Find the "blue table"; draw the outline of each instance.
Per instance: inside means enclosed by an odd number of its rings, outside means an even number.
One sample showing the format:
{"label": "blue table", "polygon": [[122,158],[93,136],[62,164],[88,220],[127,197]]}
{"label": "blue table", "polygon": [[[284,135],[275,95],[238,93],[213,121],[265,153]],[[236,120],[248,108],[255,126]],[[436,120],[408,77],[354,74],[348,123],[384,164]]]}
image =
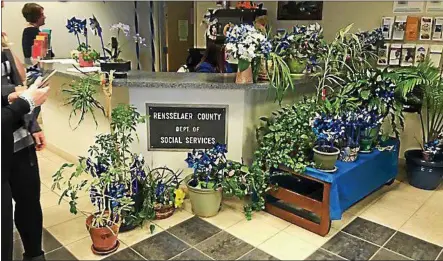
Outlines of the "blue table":
{"label": "blue table", "polygon": [[341,220],[343,212],[362,199],[378,189],[395,180],[398,170],[399,141],[393,139],[386,142],[383,146],[393,146],[392,150],[379,151],[375,150],[369,154],[359,154],[357,161],[349,163],[339,161],[335,164],[339,169],[334,173],[326,173],[309,167],[304,173],[297,173],[283,166],[279,167],[282,171],[293,175],[276,175],[278,186],[276,190],[271,189],[268,193],[267,201],[265,205],[266,211],[290,222],[323,236],[327,234],[330,228],[331,220]]}
{"label": "blue table", "polygon": [[338,170],[334,173],[327,173],[311,168],[307,168],[305,174],[311,177],[331,184],[330,193],[330,220],[340,220],[344,211],[362,199],[392,180],[397,176],[398,170],[399,140],[390,140],[383,145],[387,146],[394,145],[393,151],[383,151],[375,150],[369,154],[359,154],[356,162],[348,163],[337,161]]}

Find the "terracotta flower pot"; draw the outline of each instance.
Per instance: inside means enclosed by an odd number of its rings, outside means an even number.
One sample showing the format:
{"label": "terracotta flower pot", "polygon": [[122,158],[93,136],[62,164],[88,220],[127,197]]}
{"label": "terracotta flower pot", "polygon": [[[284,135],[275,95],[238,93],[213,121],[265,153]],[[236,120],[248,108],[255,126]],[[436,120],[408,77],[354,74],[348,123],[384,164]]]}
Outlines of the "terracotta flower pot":
{"label": "terracotta flower pot", "polygon": [[93,215],[90,215],[86,220],[86,227],[90,234],[93,243],[92,247],[92,251],[96,254],[107,254],[116,251],[119,245],[118,239],[119,225],[115,224],[109,227],[97,228],[92,226]]}
{"label": "terracotta flower pot", "polygon": [[174,206],[170,205],[168,205],[156,204],[154,207],[155,212],[155,216],[157,220],[165,219],[173,215],[173,214],[175,210]]}
{"label": "terracotta flower pot", "polygon": [[85,61],[83,58],[83,54],[80,53],[79,56],[79,63],[80,67],[92,67],[94,66],[94,62],[92,60],[90,61]]}
{"label": "terracotta flower pot", "polygon": [[249,65],[249,66],[246,70],[242,71],[238,70],[237,74],[236,75],[236,83],[239,84],[252,84],[253,82],[253,73],[251,65]]}

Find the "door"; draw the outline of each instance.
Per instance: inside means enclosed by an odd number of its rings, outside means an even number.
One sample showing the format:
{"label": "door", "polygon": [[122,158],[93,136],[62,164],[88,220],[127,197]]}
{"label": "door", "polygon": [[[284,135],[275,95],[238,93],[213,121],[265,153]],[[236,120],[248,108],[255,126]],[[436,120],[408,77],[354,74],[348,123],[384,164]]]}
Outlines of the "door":
{"label": "door", "polygon": [[193,20],[194,10],[193,12],[194,5],[194,1],[166,1],[166,35],[167,57],[167,70],[170,72],[176,72],[180,67],[186,63],[186,59],[188,55],[188,49],[194,47],[194,31]]}

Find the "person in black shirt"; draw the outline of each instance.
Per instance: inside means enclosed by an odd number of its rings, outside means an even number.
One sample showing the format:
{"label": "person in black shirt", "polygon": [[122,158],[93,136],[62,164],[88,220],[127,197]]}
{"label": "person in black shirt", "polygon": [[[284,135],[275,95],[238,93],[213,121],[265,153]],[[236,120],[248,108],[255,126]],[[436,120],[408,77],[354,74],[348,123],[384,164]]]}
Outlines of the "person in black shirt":
{"label": "person in black shirt", "polygon": [[[23,16],[28,23],[27,27],[23,30],[22,41],[22,45],[25,61],[28,64],[30,64],[30,59],[32,56],[32,47],[34,43],[35,38],[40,32],[39,28],[45,24],[46,17],[44,13],[44,8],[38,4],[34,3],[28,3],[23,6],[22,12]],[[51,54],[52,58],[54,56],[52,52]]]}

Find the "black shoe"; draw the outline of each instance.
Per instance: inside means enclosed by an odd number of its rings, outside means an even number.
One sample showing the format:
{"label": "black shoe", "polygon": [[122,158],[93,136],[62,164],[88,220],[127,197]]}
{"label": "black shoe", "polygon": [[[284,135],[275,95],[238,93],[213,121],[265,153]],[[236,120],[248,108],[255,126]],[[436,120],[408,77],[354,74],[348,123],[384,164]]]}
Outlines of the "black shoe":
{"label": "black shoe", "polygon": [[45,261],[46,259],[45,260],[45,256],[43,253],[42,255],[34,257],[28,257],[24,255],[23,256],[23,261]]}

